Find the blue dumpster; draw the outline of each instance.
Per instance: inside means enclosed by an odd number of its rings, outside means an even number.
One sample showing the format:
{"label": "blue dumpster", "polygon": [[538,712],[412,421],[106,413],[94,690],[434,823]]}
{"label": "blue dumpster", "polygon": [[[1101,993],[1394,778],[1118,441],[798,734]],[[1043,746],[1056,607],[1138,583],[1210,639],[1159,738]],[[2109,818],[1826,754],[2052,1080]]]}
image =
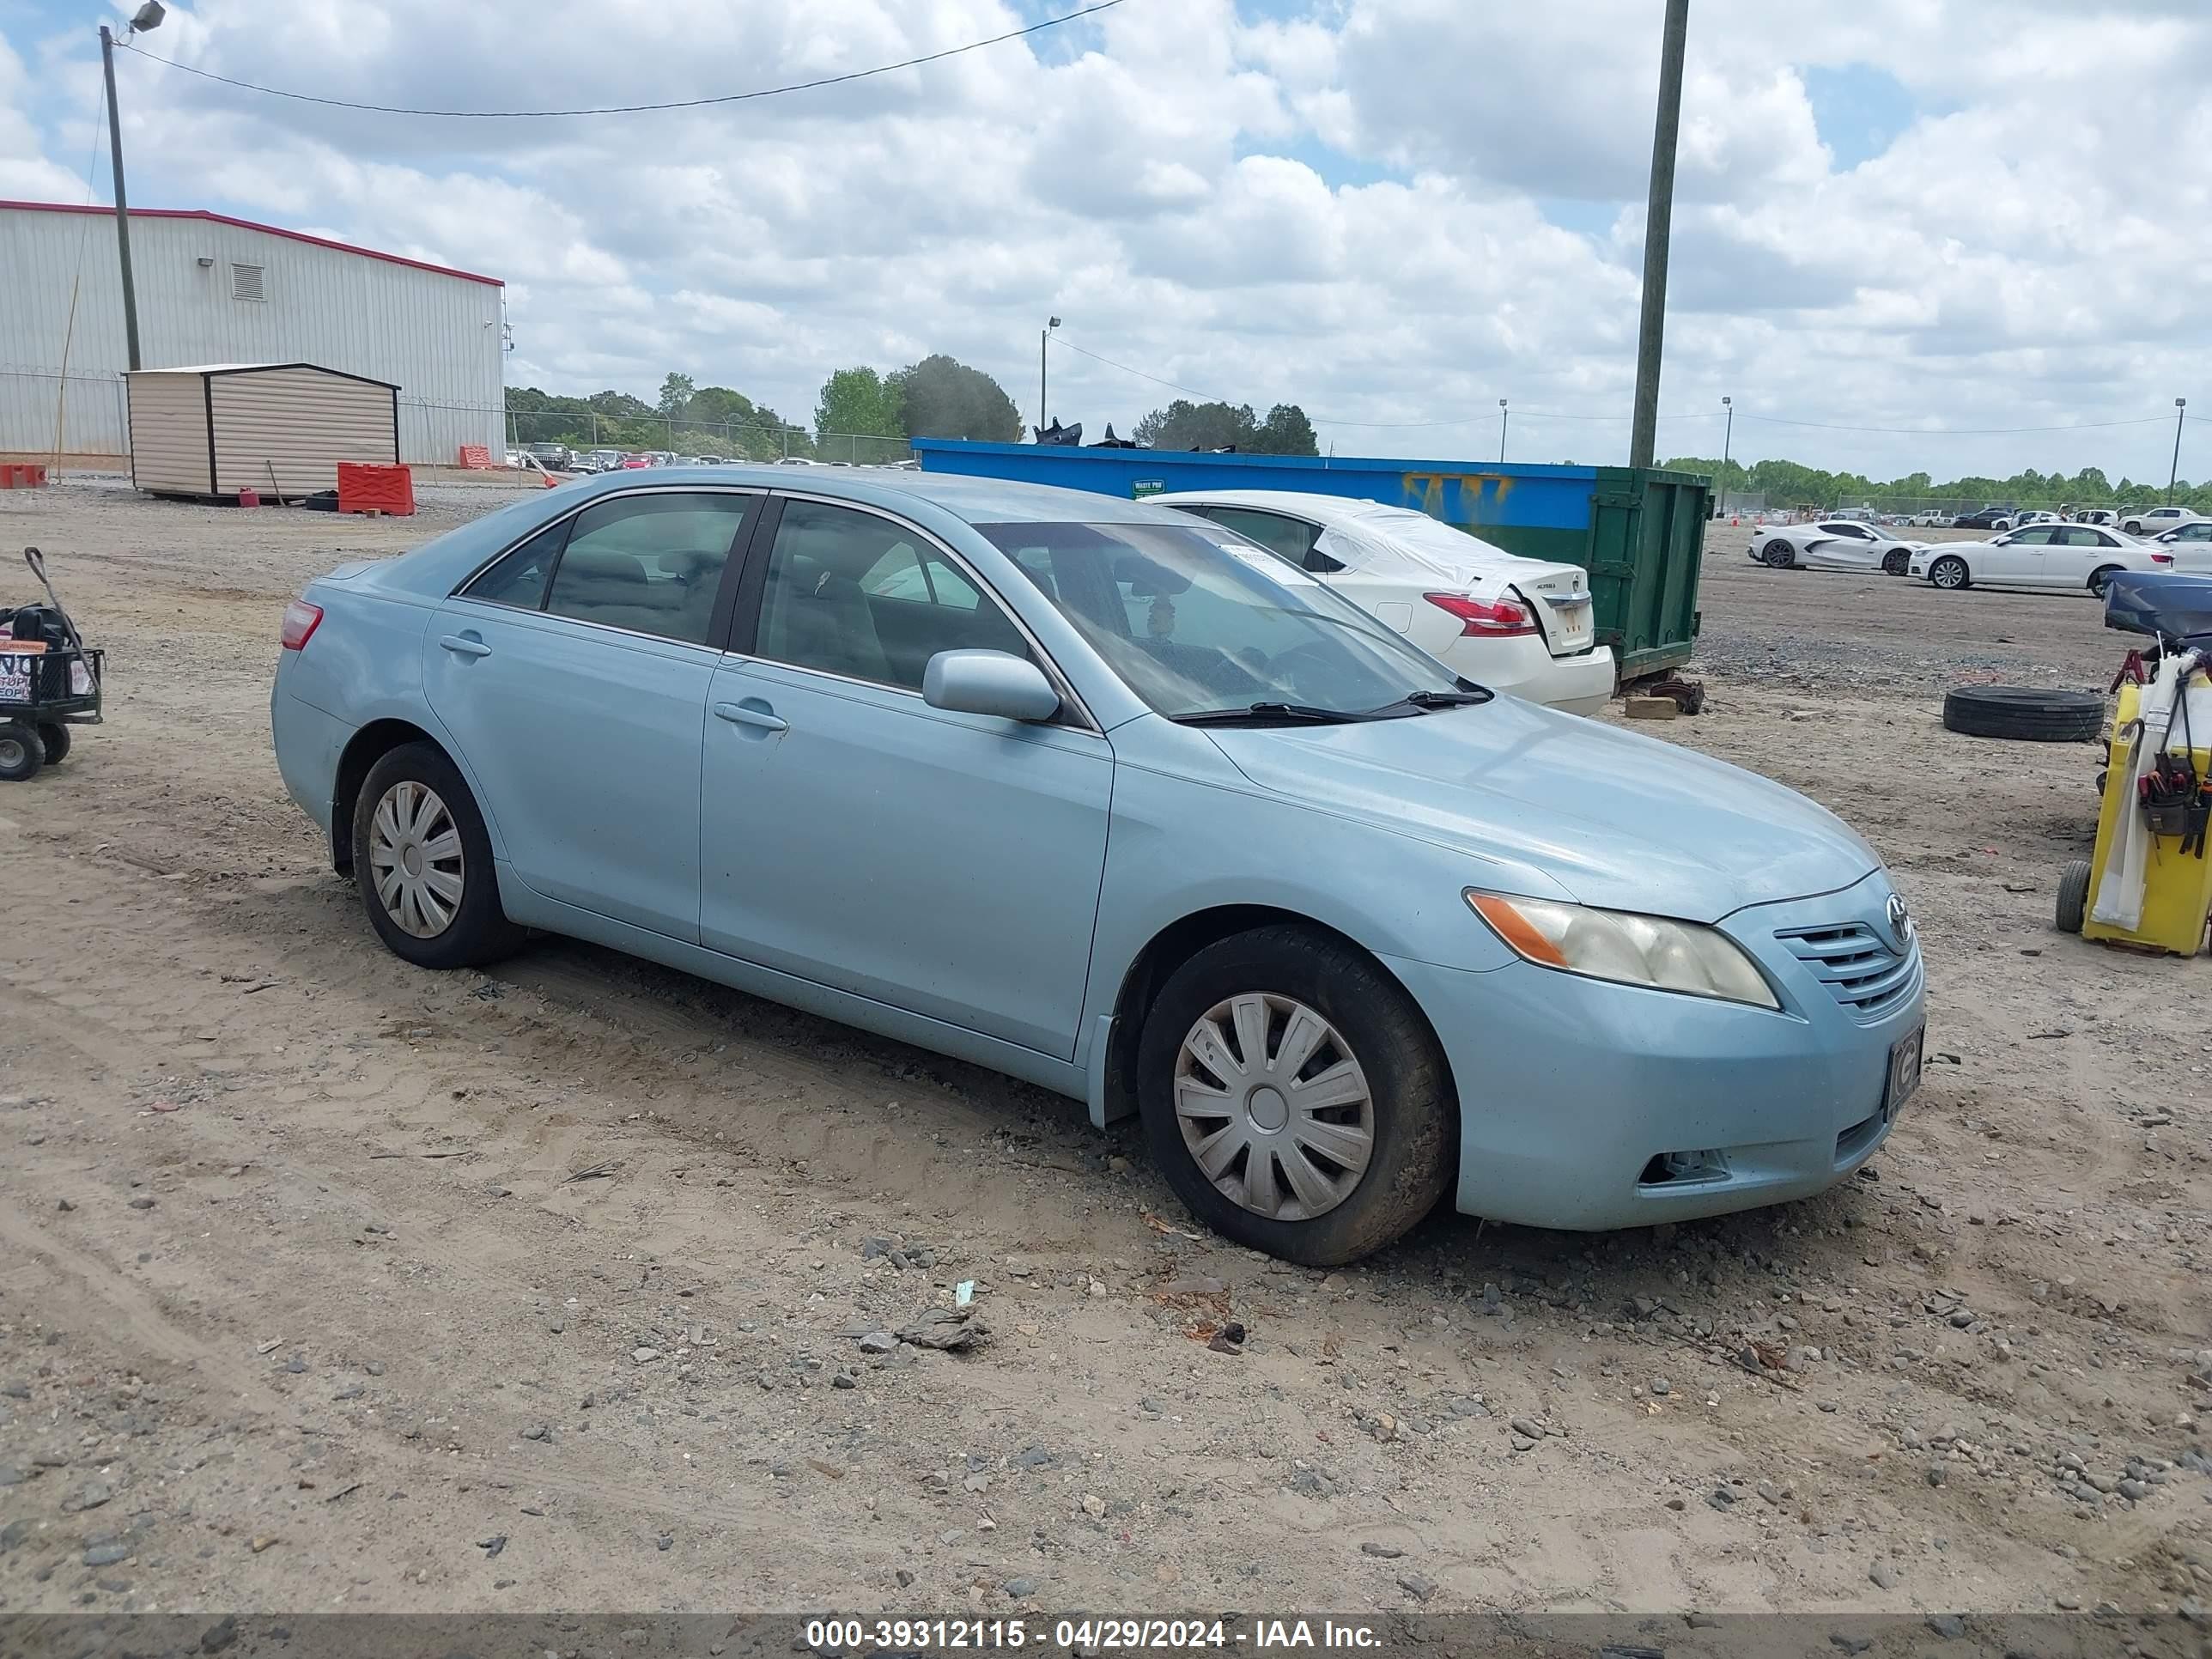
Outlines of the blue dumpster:
{"label": "blue dumpster", "polygon": [[1415,508],[1516,554],[1583,566],[1591,579],[1598,638],[1613,647],[1624,680],[1657,672],[1689,659],[1698,629],[1698,586],[1705,526],[1710,514],[1711,481],[1700,475],[1649,469],[1352,458],[1311,458],[1009,444],[919,438],[912,443],[924,471],[1042,483],[1127,498],[1211,489],[1277,489],[1336,495]]}

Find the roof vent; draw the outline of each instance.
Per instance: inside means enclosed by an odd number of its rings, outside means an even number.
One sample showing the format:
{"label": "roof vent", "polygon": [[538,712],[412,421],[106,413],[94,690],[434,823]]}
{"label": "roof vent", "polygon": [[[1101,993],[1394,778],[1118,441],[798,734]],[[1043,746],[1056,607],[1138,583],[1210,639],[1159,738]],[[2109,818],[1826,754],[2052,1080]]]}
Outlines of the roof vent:
{"label": "roof vent", "polygon": [[264,271],[263,265],[234,263],[231,267],[233,281],[234,298],[239,301],[265,301],[264,278]]}

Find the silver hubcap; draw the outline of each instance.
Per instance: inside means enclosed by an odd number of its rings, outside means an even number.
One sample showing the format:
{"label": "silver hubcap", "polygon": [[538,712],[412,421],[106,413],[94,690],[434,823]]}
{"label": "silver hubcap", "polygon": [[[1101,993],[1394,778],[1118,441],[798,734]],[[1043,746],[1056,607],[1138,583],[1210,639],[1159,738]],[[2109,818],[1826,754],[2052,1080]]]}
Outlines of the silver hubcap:
{"label": "silver hubcap", "polygon": [[27,745],[20,738],[10,735],[0,738],[0,767],[13,769],[22,765],[28,754]]}
{"label": "silver hubcap", "polygon": [[1321,1014],[1293,999],[1252,992],[1229,999],[1207,1012],[1189,1029],[1177,1057],[1174,1091],[1179,1127],[1188,1151],[1218,1190],[1249,1212],[1281,1221],[1310,1220],[1336,1207],[1357,1188],[1374,1148],[1374,1104],[1368,1084],[1347,1043]]}
{"label": "silver hubcap", "polygon": [[1963,574],[1963,568],[1955,562],[1947,562],[1938,566],[1934,574],[1935,581],[1939,586],[1952,587],[1957,586]]}
{"label": "silver hubcap", "polygon": [[465,861],[461,838],[449,809],[435,792],[412,780],[392,784],[380,800],[372,820],[369,862],[377,895],[387,915],[404,932],[421,939],[435,938],[452,923],[465,891]]}

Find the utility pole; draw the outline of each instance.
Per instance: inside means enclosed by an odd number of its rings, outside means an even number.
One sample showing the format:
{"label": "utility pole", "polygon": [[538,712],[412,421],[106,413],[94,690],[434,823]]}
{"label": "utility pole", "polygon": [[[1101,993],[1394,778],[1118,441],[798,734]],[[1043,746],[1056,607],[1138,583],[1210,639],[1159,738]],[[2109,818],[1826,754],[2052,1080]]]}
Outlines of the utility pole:
{"label": "utility pole", "polygon": [[127,218],[127,202],[113,63],[114,40],[107,25],[99,27],[110,136],[113,191],[128,364],[133,372],[143,368]]}
{"label": "utility pole", "polygon": [[1037,427],[1040,432],[1048,424],[1047,348],[1050,331],[1060,325],[1061,319],[1055,316],[1051,316],[1045,329],[1040,333],[1040,410]]}
{"label": "utility pole", "polygon": [[1646,469],[1654,464],[1673,197],[1689,0],[1667,0],[1662,39],[1660,80],[1648,198],[1642,281],[1642,298],[1630,465]]}
{"label": "utility pole", "polygon": [[1502,398],[1498,401],[1501,411],[1499,463],[1502,466],[1505,462],[1507,425],[1509,414],[1508,399]]}
{"label": "utility pole", "polygon": [[2186,401],[2185,398],[2175,398],[2174,404],[2177,410],[2176,435],[2166,503],[2172,505],[2178,476],[2179,453],[2180,448]]}
{"label": "utility pole", "polygon": [[1723,452],[1719,483],[1723,495],[1723,506],[1727,491],[1726,479],[1732,442],[1732,424],[1733,421],[1732,396],[1723,395],[1722,399],[1726,415]]}

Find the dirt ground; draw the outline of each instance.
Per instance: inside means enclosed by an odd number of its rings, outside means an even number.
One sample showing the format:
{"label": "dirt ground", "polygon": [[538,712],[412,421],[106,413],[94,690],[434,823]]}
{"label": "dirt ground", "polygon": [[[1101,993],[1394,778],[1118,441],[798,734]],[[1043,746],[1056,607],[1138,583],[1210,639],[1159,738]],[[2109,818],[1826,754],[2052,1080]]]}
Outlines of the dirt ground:
{"label": "dirt ground", "polygon": [[[1200,1237],[1146,1162],[1132,1127],[1101,1137],[1072,1102],[588,947],[547,941],[490,975],[428,975],[383,951],[273,767],[264,708],[283,601],[341,557],[402,549],[506,497],[487,488],[435,488],[413,522],[149,503],[111,479],[0,496],[0,550],[40,544],[86,633],[112,652],[109,718],[66,763],[0,799],[0,1609],[489,1610],[1410,1607],[1541,1610],[2164,1610],[2206,1597],[2212,1318],[2205,1296],[2209,963],[2112,954],[2052,930],[2054,879],[2093,830],[2092,750],[1955,738],[1937,720],[1941,689],[1975,678],[2102,688],[2124,647],[2087,599],[1936,592],[1886,577],[1765,571],[1717,528],[1705,571],[1705,715],[1650,729],[1800,787],[1850,818],[1885,854],[1920,916],[1930,978],[1929,1074],[1875,1170],[1814,1202],[1710,1223],[1592,1238],[1435,1218],[1378,1260],[1322,1275]],[[977,1353],[866,1353],[855,1339],[945,1305],[967,1279],[995,1339]],[[1202,1338],[1228,1318],[1249,1328],[1242,1353]]]}

